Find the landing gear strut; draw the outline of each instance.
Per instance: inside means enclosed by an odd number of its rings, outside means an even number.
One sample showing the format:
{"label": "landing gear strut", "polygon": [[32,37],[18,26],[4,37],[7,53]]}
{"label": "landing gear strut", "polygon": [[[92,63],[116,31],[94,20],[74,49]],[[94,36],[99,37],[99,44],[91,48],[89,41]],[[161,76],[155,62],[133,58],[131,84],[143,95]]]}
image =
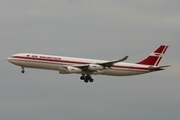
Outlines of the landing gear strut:
{"label": "landing gear strut", "polygon": [[92,82],[94,81],[90,75],[86,75],[82,74],[83,75],[79,78],[82,80],[84,80],[85,83]]}

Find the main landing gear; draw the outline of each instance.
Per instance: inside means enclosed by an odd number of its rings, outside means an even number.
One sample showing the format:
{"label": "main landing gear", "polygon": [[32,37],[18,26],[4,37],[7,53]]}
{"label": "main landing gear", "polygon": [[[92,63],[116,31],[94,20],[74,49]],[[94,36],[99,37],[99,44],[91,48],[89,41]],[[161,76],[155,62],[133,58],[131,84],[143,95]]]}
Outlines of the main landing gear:
{"label": "main landing gear", "polygon": [[82,80],[84,80],[85,83],[92,82],[94,81],[90,75],[86,75],[82,74],[83,75],[79,78]]}

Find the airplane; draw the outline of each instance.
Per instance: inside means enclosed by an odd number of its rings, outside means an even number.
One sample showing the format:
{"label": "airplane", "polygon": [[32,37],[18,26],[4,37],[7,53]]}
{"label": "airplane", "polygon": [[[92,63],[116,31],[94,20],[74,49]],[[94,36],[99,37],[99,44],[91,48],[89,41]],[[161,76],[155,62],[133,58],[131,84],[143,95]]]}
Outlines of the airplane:
{"label": "airplane", "polygon": [[127,63],[122,61],[124,61],[129,57],[127,56],[126,56],[122,59],[109,61],[105,60],[101,60],[89,59],[81,58],[67,57],[61,56],[47,55],[41,54],[25,53],[15,54],[10,57],[6,58],[11,63],[21,67],[22,69],[21,73],[25,73],[24,67],[25,68],[30,68],[43,69],[59,71],[60,74],[81,74],[81,75],[80,79],[84,81],[85,83],[92,82],[94,81],[91,75],[98,75],[119,76],[125,76],[136,75],[154,72],[163,70],[167,67],[170,67],[170,65],[158,66],[160,62],[168,47],[167,45],[160,45],[158,48],[142,61],[134,63]]}

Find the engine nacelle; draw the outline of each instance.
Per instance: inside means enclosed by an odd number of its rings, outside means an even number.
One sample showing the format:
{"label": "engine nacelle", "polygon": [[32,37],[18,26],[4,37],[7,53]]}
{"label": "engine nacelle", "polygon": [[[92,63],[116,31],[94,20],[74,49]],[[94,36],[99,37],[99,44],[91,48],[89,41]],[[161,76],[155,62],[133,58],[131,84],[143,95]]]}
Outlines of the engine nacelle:
{"label": "engine nacelle", "polygon": [[59,73],[64,74],[78,73],[81,73],[82,71],[82,70],[76,67],[70,66],[66,66],[68,67],[61,67],[57,70],[59,70]]}
{"label": "engine nacelle", "polygon": [[103,70],[105,68],[103,66],[96,64],[90,64],[88,67],[88,69],[93,71],[98,70]]}

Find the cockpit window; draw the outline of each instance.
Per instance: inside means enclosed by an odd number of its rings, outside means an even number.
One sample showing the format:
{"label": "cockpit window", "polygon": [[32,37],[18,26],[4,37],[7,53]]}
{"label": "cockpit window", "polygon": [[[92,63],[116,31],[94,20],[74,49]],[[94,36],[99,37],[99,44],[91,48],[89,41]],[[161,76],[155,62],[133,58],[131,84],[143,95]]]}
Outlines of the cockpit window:
{"label": "cockpit window", "polygon": [[16,58],[16,56],[12,56],[12,58]]}

